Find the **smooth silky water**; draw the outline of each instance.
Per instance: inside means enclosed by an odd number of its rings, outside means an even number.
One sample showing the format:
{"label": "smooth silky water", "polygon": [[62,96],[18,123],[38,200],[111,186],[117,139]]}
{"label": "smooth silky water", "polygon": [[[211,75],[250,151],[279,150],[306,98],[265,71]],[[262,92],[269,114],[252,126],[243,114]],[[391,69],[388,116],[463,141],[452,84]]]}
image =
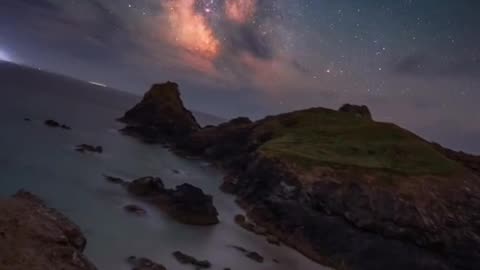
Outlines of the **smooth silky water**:
{"label": "smooth silky water", "polygon": [[[144,256],[164,265],[169,269],[194,269],[190,265],[180,265],[170,254],[177,249],[201,259],[207,259],[213,263],[212,269],[241,269],[260,270],[325,269],[286,246],[278,247],[268,244],[264,238],[245,231],[233,222],[234,215],[244,212],[234,203],[234,197],[218,190],[224,174],[204,161],[184,159],[159,146],[143,144],[132,138],[119,134],[117,130],[123,126],[115,120],[138,101],[139,97],[62,77],[0,63],[0,88],[3,103],[0,107],[0,193],[1,197],[10,196],[20,189],[25,189],[39,195],[51,207],[58,209],[80,226],[88,241],[86,254],[100,270],[123,270],[132,269],[124,262],[129,255]],[[215,226],[205,227],[188,226],[180,224],[156,209],[129,196],[122,187],[108,182],[102,177],[103,173],[128,179],[146,176],[160,176],[168,188],[184,183],[190,183],[201,188],[214,197],[214,203],[220,214],[221,223]],[[257,252],[265,257],[265,262],[259,265],[228,245],[238,245]],[[104,154],[82,154],[74,151],[74,146],[83,143],[104,146]],[[126,212],[122,207],[131,203],[139,205],[148,211],[148,216],[139,217]],[[53,119],[71,126],[72,131],[50,128],[42,123],[47,119]],[[31,122],[23,121],[29,117]],[[273,259],[279,260],[279,265]]]}

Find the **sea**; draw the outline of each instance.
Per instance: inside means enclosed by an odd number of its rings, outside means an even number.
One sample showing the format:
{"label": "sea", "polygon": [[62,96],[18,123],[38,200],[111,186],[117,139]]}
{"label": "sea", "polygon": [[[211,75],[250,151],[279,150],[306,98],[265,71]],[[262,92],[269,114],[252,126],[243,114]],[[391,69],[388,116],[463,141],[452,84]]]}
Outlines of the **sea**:
{"label": "sea", "polygon": [[[178,156],[161,146],[144,144],[133,138],[122,135],[118,131],[122,126],[116,119],[139,101],[141,97],[95,84],[9,63],[0,62],[0,197],[7,197],[22,189],[32,192],[42,198],[49,206],[62,212],[82,229],[88,241],[85,253],[100,270],[129,270],[133,268],[126,263],[127,256],[143,256],[164,265],[168,269],[193,269],[192,266],[178,264],[171,253],[178,250],[202,259],[207,259],[213,264],[211,269],[288,270],[328,269],[313,262],[296,251],[285,246],[272,246],[262,237],[244,230],[234,223],[234,216],[244,212],[235,202],[235,198],[218,190],[225,174],[204,160],[189,160]],[[146,176],[157,176],[162,178],[167,187],[188,183],[198,186],[213,197],[221,222],[217,226],[201,227],[180,224],[159,210],[128,195],[122,187],[108,182],[103,178],[104,174],[130,179]],[[83,143],[103,146],[104,154],[82,154],[74,150],[75,146]],[[259,253],[265,258],[264,263],[256,263],[229,246],[240,246]],[[147,210],[147,216],[140,217],[128,213],[122,208],[128,204],[136,204]],[[48,118],[72,126],[72,131],[47,127],[44,123]],[[208,118],[204,118],[203,123],[208,125]]]}

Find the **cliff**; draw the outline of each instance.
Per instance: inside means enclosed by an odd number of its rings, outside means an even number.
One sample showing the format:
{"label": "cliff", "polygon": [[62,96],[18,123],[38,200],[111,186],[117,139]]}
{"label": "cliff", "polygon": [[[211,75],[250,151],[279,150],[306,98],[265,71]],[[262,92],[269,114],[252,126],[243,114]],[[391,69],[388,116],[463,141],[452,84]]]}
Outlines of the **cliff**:
{"label": "cliff", "polygon": [[20,191],[10,199],[0,199],[0,269],[17,270],[42,270],[46,269],[53,270],[95,270],[95,268],[82,253],[86,245],[86,240],[78,227],[61,214],[55,210],[47,207],[40,199],[28,192]]}
{"label": "cliff", "polygon": [[227,169],[229,176],[225,178],[223,189],[236,195],[253,220],[281,240],[316,261],[336,267],[354,269],[480,269],[480,178],[473,158],[433,145],[412,133],[393,124],[373,121],[367,106],[345,105],[339,111],[322,108],[314,108],[273,116],[254,122],[246,118],[239,118],[220,125],[196,130],[170,140],[174,148],[212,160]]}

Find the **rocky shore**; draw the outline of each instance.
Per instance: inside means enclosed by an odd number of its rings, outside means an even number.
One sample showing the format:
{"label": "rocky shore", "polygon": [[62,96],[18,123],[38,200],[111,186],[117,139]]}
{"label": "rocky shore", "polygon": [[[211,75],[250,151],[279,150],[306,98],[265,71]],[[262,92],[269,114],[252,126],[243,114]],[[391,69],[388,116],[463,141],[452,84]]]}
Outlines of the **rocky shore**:
{"label": "rocky shore", "polygon": [[60,213],[53,209],[49,208],[38,198],[34,195],[25,191],[21,191],[10,198],[0,200],[0,269],[11,270],[43,270],[47,269],[52,270],[96,270],[95,266],[83,255],[83,251],[86,245],[86,240],[79,228],[73,223]]}
{"label": "rocky shore", "polygon": [[334,267],[348,269],[480,269],[480,179],[478,158],[432,145],[412,133],[392,124],[375,122],[366,106],[346,105],[337,111],[321,108],[314,108],[270,117],[254,122],[246,118],[239,118],[214,127],[199,128],[189,111],[183,107],[176,83],[168,83],[152,87],[139,104],[121,119],[129,125],[124,129],[145,141],[168,143],[174,150],[196,155],[214,162],[228,171],[222,189],[237,195],[240,204],[247,210],[249,218],[266,230],[266,234],[272,235],[314,260]]}

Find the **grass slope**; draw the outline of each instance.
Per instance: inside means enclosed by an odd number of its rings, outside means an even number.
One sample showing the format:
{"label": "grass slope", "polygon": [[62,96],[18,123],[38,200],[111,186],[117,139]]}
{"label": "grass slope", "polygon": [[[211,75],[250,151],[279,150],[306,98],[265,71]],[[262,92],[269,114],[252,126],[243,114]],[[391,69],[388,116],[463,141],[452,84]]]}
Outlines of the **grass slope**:
{"label": "grass slope", "polygon": [[418,136],[393,124],[376,122],[347,113],[325,109],[318,108],[281,115],[263,120],[256,129],[256,134],[264,134],[268,132],[270,139],[260,147],[260,151],[267,155],[282,158],[307,168],[311,168],[320,165],[358,167],[372,169],[380,169],[408,175],[446,175],[454,173],[463,168],[457,163],[447,158]]}

